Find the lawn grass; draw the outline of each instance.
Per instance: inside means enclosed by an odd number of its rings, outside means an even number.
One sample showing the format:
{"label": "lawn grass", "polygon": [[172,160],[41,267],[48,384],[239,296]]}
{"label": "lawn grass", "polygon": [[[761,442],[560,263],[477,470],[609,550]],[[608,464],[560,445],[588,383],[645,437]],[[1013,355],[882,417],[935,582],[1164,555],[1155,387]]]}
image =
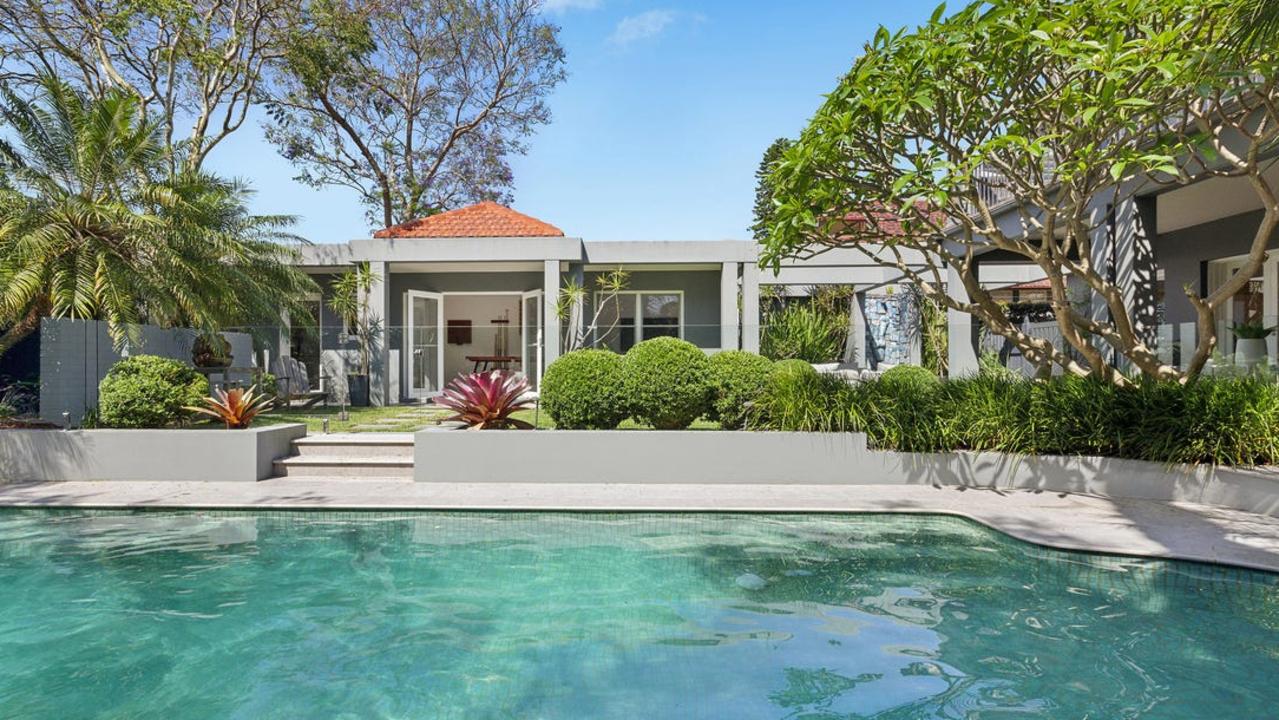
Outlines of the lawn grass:
{"label": "lawn grass", "polygon": [[330,419],[329,431],[333,433],[354,432],[411,432],[435,424],[431,417],[412,417],[401,423],[383,424],[376,421],[410,415],[423,406],[405,405],[375,407],[348,408],[349,420],[339,420],[341,408],[337,406],[317,406],[309,409],[297,408],[278,408],[259,416],[255,425],[274,425],[288,423],[304,423],[311,434],[322,432],[324,419]]}
{"label": "lawn grass", "polygon": [[[412,432],[435,424],[431,417],[412,417],[401,423],[381,423],[377,421],[409,415],[414,411],[425,406],[403,405],[376,407],[348,408],[349,420],[338,420],[339,406],[304,408],[279,408],[260,415],[254,423],[259,426],[275,425],[289,423],[304,423],[309,433],[314,434],[322,432],[324,419],[330,419],[329,431],[333,433],[356,432]],[[538,429],[555,429],[555,425],[548,414],[531,409],[515,413],[514,417],[535,424]],[[720,430],[716,422],[701,417],[690,426],[690,430]],[[619,425],[619,430],[652,430],[651,426],[643,425],[629,418]],[[444,415],[449,411],[439,408],[439,415]]]}

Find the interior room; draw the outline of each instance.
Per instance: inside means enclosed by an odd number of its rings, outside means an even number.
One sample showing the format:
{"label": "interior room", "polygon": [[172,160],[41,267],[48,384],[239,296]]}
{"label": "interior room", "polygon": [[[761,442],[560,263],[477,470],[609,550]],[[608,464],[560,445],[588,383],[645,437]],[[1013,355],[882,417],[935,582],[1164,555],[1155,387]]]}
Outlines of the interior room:
{"label": "interior room", "polygon": [[473,294],[449,293],[444,296],[443,309],[445,327],[444,378],[446,383],[458,374],[487,369],[521,370],[521,330],[520,315],[521,297],[519,293],[495,294]]}

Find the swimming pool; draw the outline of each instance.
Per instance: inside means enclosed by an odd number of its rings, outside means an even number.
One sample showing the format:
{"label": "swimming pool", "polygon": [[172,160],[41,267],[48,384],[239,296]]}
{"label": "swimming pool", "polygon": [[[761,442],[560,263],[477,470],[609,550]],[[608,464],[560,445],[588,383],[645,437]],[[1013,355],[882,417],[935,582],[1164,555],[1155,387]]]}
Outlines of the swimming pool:
{"label": "swimming pool", "polygon": [[1279,702],[1279,576],[1221,567],[1066,553],[1020,543],[964,520],[936,516],[517,513],[109,512],[0,510],[0,705],[6,718],[132,717],[643,718],[1125,718],[1273,717]]}

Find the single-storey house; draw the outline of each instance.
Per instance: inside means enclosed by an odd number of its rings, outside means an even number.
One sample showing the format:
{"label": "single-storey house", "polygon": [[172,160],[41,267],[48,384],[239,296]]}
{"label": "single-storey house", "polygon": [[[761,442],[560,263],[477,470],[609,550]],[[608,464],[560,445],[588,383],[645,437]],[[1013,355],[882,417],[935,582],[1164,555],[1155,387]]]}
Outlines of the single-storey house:
{"label": "single-storey house", "polygon": [[[329,287],[338,276],[365,262],[376,280],[368,302],[369,314],[379,325],[370,365],[371,399],[377,405],[419,400],[438,392],[455,374],[498,365],[524,372],[535,386],[544,369],[574,341],[575,331],[584,327],[585,343],[624,351],[638,341],[662,335],[680,336],[711,353],[723,349],[759,350],[759,275],[756,245],[750,241],[636,241],[594,242],[568,236],[555,226],[489,201],[389,227],[366,238],[339,244],[316,244],[301,248],[299,266],[316,280],[323,292],[310,299],[311,323],[287,322],[277,352],[301,360],[313,377],[322,377],[339,398],[345,394],[345,377],[358,363],[358,345],[328,305]],[[598,292],[597,277],[620,268],[630,276],[613,303],[600,302],[614,296]],[[579,307],[565,309],[561,292],[572,283],[587,290]]]}

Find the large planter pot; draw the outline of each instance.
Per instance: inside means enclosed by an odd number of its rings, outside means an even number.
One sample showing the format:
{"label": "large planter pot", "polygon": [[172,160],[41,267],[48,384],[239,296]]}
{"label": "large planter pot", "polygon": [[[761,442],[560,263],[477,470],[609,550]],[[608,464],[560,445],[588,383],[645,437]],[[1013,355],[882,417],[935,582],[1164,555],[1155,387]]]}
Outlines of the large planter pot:
{"label": "large planter pot", "polygon": [[347,374],[347,380],[349,405],[353,407],[366,407],[370,405],[369,376],[361,374]]}
{"label": "large planter pot", "polygon": [[1268,354],[1267,340],[1263,338],[1255,338],[1247,339],[1241,338],[1236,340],[1235,347],[1235,356],[1234,360],[1236,365],[1248,367],[1265,362]]}

